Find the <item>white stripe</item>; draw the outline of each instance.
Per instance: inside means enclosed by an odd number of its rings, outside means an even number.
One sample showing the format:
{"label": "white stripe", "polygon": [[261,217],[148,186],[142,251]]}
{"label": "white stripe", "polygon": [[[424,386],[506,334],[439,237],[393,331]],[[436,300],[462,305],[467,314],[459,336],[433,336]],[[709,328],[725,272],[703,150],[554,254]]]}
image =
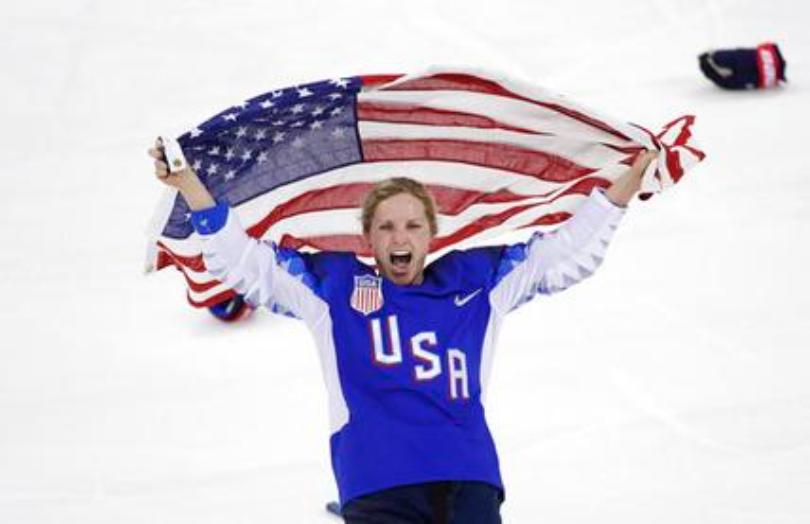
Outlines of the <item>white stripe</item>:
{"label": "white stripe", "polygon": [[332,434],[340,430],[349,420],[349,410],[342,389],[337,364],[336,349],[334,341],[331,314],[326,314],[322,322],[315,326],[310,326],[314,336],[319,354],[323,377],[328,395],[330,430]]}
{"label": "white stripe", "polygon": [[499,332],[502,317],[497,315],[493,307],[491,310],[484,336],[482,347],[479,379],[481,388],[481,403],[485,404],[487,396],[490,377],[491,375],[495,349],[497,346],[497,339]]}
{"label": "white stripe", "polygon": [[203,302],[214,296],[227,291],[231,289],[220,283],[210,289],[203,292],[198,292],[194,291],[189,288],[188,292],[191,299],[197,302]]}
{"label": "white stripe", "polygon": [[[536,208],[519,213],[507,222],[518,226],[522,225],[532,218],[537,218],[545,214],[563,211],[570,211],[584,201],[585,196],[580,194],[564,195],[552,203],[544,204],[551,198],[533,198],[518,202],[473,204],[456,216],[438,214],[440,236],[448,235],[481,217],[500,213],[515,207],[535,203],[544,203]],[[331,210],[315,211],[281,220],[268,230],[266,238],[280,238],[283,233],[288,233],[303,237],[342,234],[361,234],[359,209],[329,209]],[[571,183],[558,187],[558,194],[575,183]]]}
{"label": "white stripe", "polygon": [[[435,184],[488,193],[506,189],[518,195],[543,194],[559,189],[560,183],[542,181],[528,176],[494,168],[438,161],[392,161],[356,164],[339,168],[329,172],[280,187],[239,206],[236,210],[241,222],[245,224],[255,224],[262,220],[270,210],[308,191],[337,185],[355,183],[375,183],[394,176],[405,176],[426,184]],[[617,176],[614,172],[627,170],[626,166],[617,165],[598,173],[598,176]],[[359,213],[359,208],[352,212]]]}
{"label": "white stripe", "polygon": [[[491,95],[484,93],[456,91],[373,91],[358,94],[359,101],[415,105],[433,109],[468,113],[488,117],[496,121],[509,126],[596,142],[600,141],[617,145],[626,145],[632,142],[582,122],[557,111],[516,99]],[[596,117],[611,127],[631,138],[641,138],[641,132],[626,124],[609,119],[605,119]],[[549,101],[572,109],[572,104],[557,99]],[[594,112],[585,112],[585,116],[594,117]],[[644,134],[645,142],[649,141]]]}
{"label": "white stripe", "polygon": [[[387,100],[383,98],[371,98],[383,93],[394,93],[401,96],[400,100],[406,100],[413,103],[442,100],[442,105],[427,105],[438,109],[445,108],[479,114],[491,115],[494,119],[521,127],[533,127],[519,124],[525,117],[520,114],[528,111],[533,116],[529,120],[540,120],[557,121],[558,129],[575,129],[574,136],[580,136],[585,132],[596,139],[618,144],[626,141],[552,110],[542,108],[530,103],[490,94],[449,90],[445,91],[374,91],[361,93],[358,97],[362,100]],[[378,88],[382,89],[398,85],[412,80],[439,74],[466,74],[496,83],[512,93],[539,102],[556,104],[603,122],[633,140],[650,148],[653,144],[645,133],[625,122],[609,116],[528,81],[509,77],[502,73],[474,68],[452,68],[433,66],[421,72],[405,76]],[[464,106],[456,106],[453,99],[464,100],[463,95],[475,95],[476,104],[463,102]],[[500,102],[509,100],[518,107],[501,106]],[[495,107],[503,107],[502,111],[491,111]],[[488,105],[483,98],[489,98],[492,102]],[[514,114],[518,120],[512,120]]]}
{"label": "white stripe", "polygon": [[446,139],[469,140],[484,143],[494,143],[516,146],[565,158],[584,167],[596,168],[607,163],[617,163],[627,158],[626,154],[596,142],[583,140],[571,137],[562,137],[554,135],[535,135],[499,129],[485,129],[465,127],[437,126],[422,124],[405,124],[382,122],[360,122],[359,133],[364,140],[373,139],[396,139],[415,140]]}

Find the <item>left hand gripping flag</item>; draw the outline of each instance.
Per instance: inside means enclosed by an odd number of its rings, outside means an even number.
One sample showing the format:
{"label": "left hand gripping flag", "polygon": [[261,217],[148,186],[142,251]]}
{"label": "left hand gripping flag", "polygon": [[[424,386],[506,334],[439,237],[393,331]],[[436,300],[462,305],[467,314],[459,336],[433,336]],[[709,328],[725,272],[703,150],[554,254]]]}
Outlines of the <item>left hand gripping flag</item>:
{"label": "left hand gripping flag", "polygon": [[[271,91],[223,111],[177,139],[189,163],[217,200],[227,202],[246,226],[249,235],[295,249],[352,251],[362,257],[370,256],[361,234],[358,209],[366,192],[378,181],[394,176],[409,176],[426,185],[435,197],[439,214],[439,234],[431,245],[431,258],[451,249],[479,245],[503,233],[520,229],[553,229],[566,220],[595,187],[608,187],[645,150],[658,150],[658,158],[644,173],[642,193],[657,193],[679,182],[686,171],[706,156],[692,141],[693,115],[680,116],[656,132],[599,113],[535,85],[490,72],[466,69],[432,68],[420,74],[360,76],[328,80]],[[233,292],[207,273],[188,207],[177,191],[168,187],[154,214],[149,233],[147,268],[154,271],[174,265],[185,276],[190,304],[207,308],[235,296]]]}

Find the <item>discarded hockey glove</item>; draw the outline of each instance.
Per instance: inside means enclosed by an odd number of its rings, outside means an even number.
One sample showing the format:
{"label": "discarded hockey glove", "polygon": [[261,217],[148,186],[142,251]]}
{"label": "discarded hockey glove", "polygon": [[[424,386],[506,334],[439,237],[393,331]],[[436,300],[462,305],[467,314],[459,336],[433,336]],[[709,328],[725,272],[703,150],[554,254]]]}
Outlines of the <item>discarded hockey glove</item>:
{"label": "discarded hockey glove", "polygon": [[704,74],[717,85],[726,89],[761,89],[777,86],[781,82],[786,81],[785,75],[786,63],[776,43],[764,43],[755,48],[743,48],[708,51],[698,56],[700,67]]}

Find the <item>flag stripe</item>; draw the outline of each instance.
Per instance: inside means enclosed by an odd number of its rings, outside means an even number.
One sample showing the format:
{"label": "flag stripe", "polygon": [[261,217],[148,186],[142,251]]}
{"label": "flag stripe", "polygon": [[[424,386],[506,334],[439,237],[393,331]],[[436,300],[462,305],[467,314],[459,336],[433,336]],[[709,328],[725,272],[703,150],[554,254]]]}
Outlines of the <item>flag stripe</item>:
{"label": "flag stripe", "polygon": [[438,160],[496,168],[530,176],[546,182],[568,182],[591,174],[595,170],[578,165],[570,160],[548,153],[505,144],[485,143],[457,140],[392,140],[362,140],[363,155],[366,162],[425,159]]}
{"label": "flag stripe", "polygon": [[458,111],[443,110],[410,104],[396,104],[388,102],[361,101],[357,102],[357,114],[360,121],[416,124],[491,129],[501,129],[520,133],[539,134],[545,134],[540,131],[514,126],[496,120],[488,116]]}
{"label": "flag stripe", "polygon": [[[468,91],[385,91],[376,90],[357,94],[358,103],[393,104],[402,104],[461,113],[477,114],[483,117],[495,120],[506,126],[534,131],[543,134],[564,138],[572,138],[577,137],[590,143],[602,142],[626,145],[628,141],[593,126],[586,125],[575,119],[562,116],[557,112],[542,105],[530,104],[516,98],[494,97],[481,93]],[[625,134],[644,135],[630,125],[625,125],[622,130]]]}
{"label": "flag stripe", "polygon": [[[362,204],[363,198],[374,186],[369,183],[351,183],[309,191],[277,206],[263,219],[247,228],[248,234],[255,238],[263,237],[267,231],[281,220],[318,211],[345,209],[357,210]],[[457,215],[474,204],[510,203],[527,199],[530,195],[517,195],[506,189],[488,193],[445,186],[428,184],[427,187],[437,203],[438,213],[446,215]]]}
{"label": "flag stripe", "polygon": [[[606,180],[593,177],[579,181],[562,192],[548,200],[539,200],[520,206],[512,206],[489,213],[480,210],[473,218],[466,218],[447,228],[453,231],[451,234],[437,237],[429,248],[432,253],[501,225],[508,219],[532,209],[551,209],[554,202],[575,196],[588,194],[596,187],[606,187],[610,183]],[[366,257],[371,256],[361,234],[340,234],[296,236],[285,234],[278,243],[282,246],[299,248],[305,246],[320,250],[325,249],[337,251],[355,251],[359,256]],[[566,216],[556,212],[546,213],[537,219],[526,220],[514,227],[518,228],[533,225],[552,225],[559,222],[553,217]],[[174,257],[177,263],[196,267],[203,263],[202,256],[193,258],[185,257]],[[313,225],[312,230],[324,230],[317,217],[306,217]],[[287,228],[299,231],[306,230],[301,224]],[[249,230],[252,237],[256,232],[252,226]],[[160,247],[170,252],[164,244]]]}
{"label": "flag stripe", "polygon": [[557,103],[551,103],[533,99],[518,94],[505,88],[495,81],[467,74],[445,73],[414,79],[408,79],[390,86],[382,86],[380,90],[403,91],[432,91],[436,90],[469,91],[512,98],[525,102],[541,106],[613,135],[623,140],[630,140],[630,138],[605,122],[574,109]]}

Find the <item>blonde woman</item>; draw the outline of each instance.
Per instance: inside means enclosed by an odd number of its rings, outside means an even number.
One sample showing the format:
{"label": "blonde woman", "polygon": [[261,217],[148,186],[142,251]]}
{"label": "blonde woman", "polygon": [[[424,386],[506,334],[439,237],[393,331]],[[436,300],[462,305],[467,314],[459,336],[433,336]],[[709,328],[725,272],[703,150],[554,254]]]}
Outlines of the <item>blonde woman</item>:
{"label": "blonde woman", "polygon": [[606,191],[596,190],[571,218],[552,234],[536,234],[526,243],[449,252],[426,267],[425,261],[431,239],[438,233],[434,200],[422,185],[408,178],[392,178],[375,186],[362,205],[362,230],[376,262],[376,268],[361,263],[353,253],[333,252],[306,254],[249,238],[228,205],[216,202],[191,169],[173,175],[168,170],[159,147],[150,150],[157,178],[180,191],[192,210],[192,223],[203,239],[206,266],[212,274],[241,294],[252,307],[284,308],[305,322],[318,346],[330,403],[332,464],[339,491],[343,517],[347,523],[423,523],[498,524],[504,492],[495,445],[487,427],[481,397],[486,385],[497,333],[504,315],[535,295],[556,293],[592,274],[598,266],[631,198],[639,191],[641,176],[654,154],[641,154],[631,168]]}

